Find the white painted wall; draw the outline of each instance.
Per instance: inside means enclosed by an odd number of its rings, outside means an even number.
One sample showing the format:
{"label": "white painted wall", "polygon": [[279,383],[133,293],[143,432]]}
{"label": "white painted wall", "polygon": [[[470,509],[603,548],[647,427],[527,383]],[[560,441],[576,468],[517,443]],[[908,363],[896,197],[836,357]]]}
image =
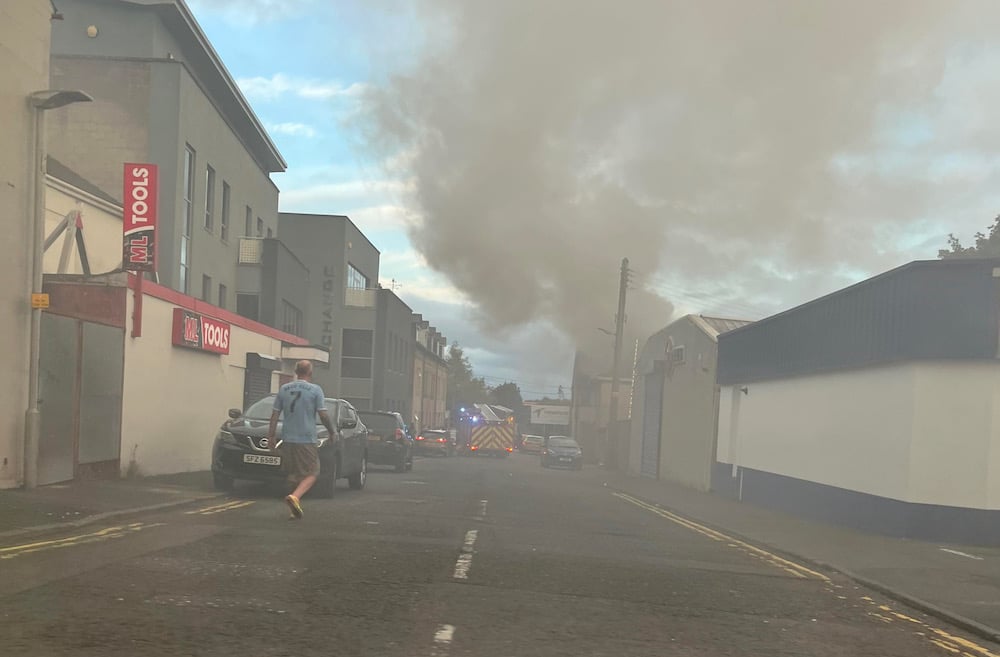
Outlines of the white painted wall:
{"label": "white painted wall", "polygon": [[734,393],[740,396],[736,430],[733,435],[731,420],[734,389],[724,388],[719,414],[718,460],[769,472],[896,499],[905,499],[908,483],[908,453],[913,420],[913,366],[906,365],[748,384],[748,394]]}
{"label": "white painted wall", "polygon": [[20,486],[22,476],[24,417],[27,406],[27,390],[30,315],[31,267],[30,255],[31,227],[30,147],[32,138],[32,114],[26,101],[31,92],[48,88],[51,5],[48,0],[20,0],[0,3],[0,96],[0,115],[4,120],[0,135],[0,230],[8,247],[0,261],[0,350],[5,358],[0,372],[0,489]]}
{"label": "white painted wall", "polygon": [[[949,362],[913,363],[747,385],[749,394],[736,392],[740,386],[723,388],[719,414],[718,461],[904,501],[973,508],[1000,509],[1000,362]],[[734,394],[740,397],[735,426],[732,419]]]}
{"label": "white painted wall", "polygon": [[[246,352],[255,352],[281,357],[281,341],[232,326],[230,355],[222,356],[172,346],[171,330],[174,304],[146,295],[143,302],[142,336],[135,339],[126,334],[121,465],[124,474],[133,460],[143,476],[202,470],[210,468],[212,442],[229,408],[242,407]],[[132,316],[134,302],[131,290],[128,296],[127,318]],[[276,390],[279,376],[275,373],[272,379],[272,390]]]}
{"label": "white painted wall", "polygon": [[[46,236],[52,233],[67,214],[78,209],[82,215],[84,241],[92,274],[107,273],[120,267],[122,258],[122,222],[121,209],[104,202],[59,181],[50,180],[46,191]],[[64,233],[45,253],[44,264],[46,274],[57,272],[62,249],[69,233]],[[72,243],[66,274],[83,274],[76,245]]]}

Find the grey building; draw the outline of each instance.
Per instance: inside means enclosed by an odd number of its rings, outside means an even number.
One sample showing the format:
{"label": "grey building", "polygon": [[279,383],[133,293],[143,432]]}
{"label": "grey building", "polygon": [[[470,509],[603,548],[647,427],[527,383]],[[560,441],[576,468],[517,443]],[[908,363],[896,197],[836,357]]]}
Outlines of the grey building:
{"label": "grey building", "polygon": [[629,471],[633,474],[670,481],[705,491],[710,489],[717,444],[717,421],[720,401],[716,377],[719,335],[745,325],[747,321],[687,314],[651,336],[642,347],[636,366],[636,379],[630,430]]}
{"label": "grey building", "polygon": [[278,191],[269,174],[286,170],[284,161],[183,0],[78,0],[59,4],[64,20],[52,22],[51,87],[86,89],[95,102],[54,113],[50,125],[50,153],[66,165],[118,199],[122,194],[124,162],[150,162],[159,166],[158,273],[160,283],[230,310],[235,308],[236,267],[240,236],[273,237],[277,229]]}
{"label": "grey building", "polygon": [[308,302],[309,270],[301,260],[286,246],[276,238],[239,238],[240,246],[236,286],[236,313],[297,336],[305,337],[305,312]]}
{"label": "grey building", "polygon": [[306,324],[305,337],[314,344],[330,349],[329,366],[316,366],[315,379],[328,395],[345,398],[360,409],[370,409],[375,398],[374,377],[375,338],[379,252],[347,216],[280,213],[278,234],[281,241],[289,247],[310,271],[305,317]]}
{"label": "grey building", "polygon": [[376,323],[374,369],[374,409],[398,412],[410,423],[412,415],[412,395],[415,337],[415,328],[412,321],[413,311],[389,289],[378,289],[376,293]]}

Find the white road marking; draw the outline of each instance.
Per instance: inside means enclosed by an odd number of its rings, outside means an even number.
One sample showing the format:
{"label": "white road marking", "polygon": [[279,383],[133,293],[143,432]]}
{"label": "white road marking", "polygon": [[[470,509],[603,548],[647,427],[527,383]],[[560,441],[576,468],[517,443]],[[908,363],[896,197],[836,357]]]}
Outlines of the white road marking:
{"label": "white road marking", "polygon": [[435,647],[431,657],[447,657],[455,630],[454,626],[445,624],[440,626],[435,633],[434,640]]}
{"label": "white road marking", "polygon": [[411,480],[409,481],[403,481],[402,484],[407,485],[426,485],[429,483],[425,481]]}
{"label": "white road marking", "polygon": [[434,638],[435,643],[442,644],[450,644],[454,635],[455,627],[451,625],[443,625],[438,628]]}
{"label": "white road marking", "polygon": [[985,560],[981,557],[963,552],[956,550],[945,548],[941,547],[943,548],[939,548],[941,551],[963,557],[975,560]]}
{"label": "white road marking", "polygon": [[481,500],[480,503],[480,511],[479,516],[481,517],[485,517],[486,515],[487,510],[488,500]]}
{"label": "white road marking", "polygon": [[453,575],[455,579],[467,580],[469,570],[471,567],[475,543],[478,532],[477,530],[470,530],[466,533],[462,549],[462,553],[457,560]]}

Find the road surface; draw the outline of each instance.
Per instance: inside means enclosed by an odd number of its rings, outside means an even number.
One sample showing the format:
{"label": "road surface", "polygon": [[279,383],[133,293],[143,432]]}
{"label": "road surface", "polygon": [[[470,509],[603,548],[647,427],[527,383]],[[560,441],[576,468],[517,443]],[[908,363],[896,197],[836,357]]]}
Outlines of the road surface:
{"label": "road surface", "polygon": [[515,455],[508,459],[458,458],[422,459],[410,473],[372,472],[364,492],[341,487],[335,500],[305,500],[305,520],[288,521],[286,508],[265,489],[242,487],[234,496],[190,507],[0,546],[0,654],[23,657],[69,655],[247,655],[367,655],[411,657],[638,656],[809,655],[903,657],[1000,655],[1000,648],[863,589],[604,486],[601,470],[559,471],[541,470],[535,457]]}

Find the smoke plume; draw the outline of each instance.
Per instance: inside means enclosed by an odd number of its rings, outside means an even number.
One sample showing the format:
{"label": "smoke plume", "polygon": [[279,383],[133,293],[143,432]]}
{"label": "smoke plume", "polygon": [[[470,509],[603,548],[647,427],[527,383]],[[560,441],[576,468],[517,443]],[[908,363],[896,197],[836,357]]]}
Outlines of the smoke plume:
{"label": "smoke plume", "polygon": [[428,261],[475,301],[483,326],[498,329],[547,319],[582,346],[603,348],[607,341],[594,327],[613,328],[619,261],[627,255],[637,273],[627,310],[631,335],[648,335],[672,318],[671,290],[693,288],[737,305],[744,294],[807,294],[841,276],[886,268],[911,255],[892,235],[916,227],[943,235],[936,211],[954,213],[953,196],[997,184],[997,164],[977,182],[946,180],[928,174],[940,157],[980,150],[985,137],[960,120],[941,90],[948,82],[972,99],[986,128],[997,84],[987,93],[962,77],[963,64],[995,56],[988,46],[989,26],[1000,17],[1000,3],[927,0],[840,1],[505,0],[501,2],[417,0],[414,7],[424,33],[418,57],[404,70],[395,70],[369,94],[366,110],[369,145],[410,158],[415,192],[410,201],[422,217],[409,236]]}

